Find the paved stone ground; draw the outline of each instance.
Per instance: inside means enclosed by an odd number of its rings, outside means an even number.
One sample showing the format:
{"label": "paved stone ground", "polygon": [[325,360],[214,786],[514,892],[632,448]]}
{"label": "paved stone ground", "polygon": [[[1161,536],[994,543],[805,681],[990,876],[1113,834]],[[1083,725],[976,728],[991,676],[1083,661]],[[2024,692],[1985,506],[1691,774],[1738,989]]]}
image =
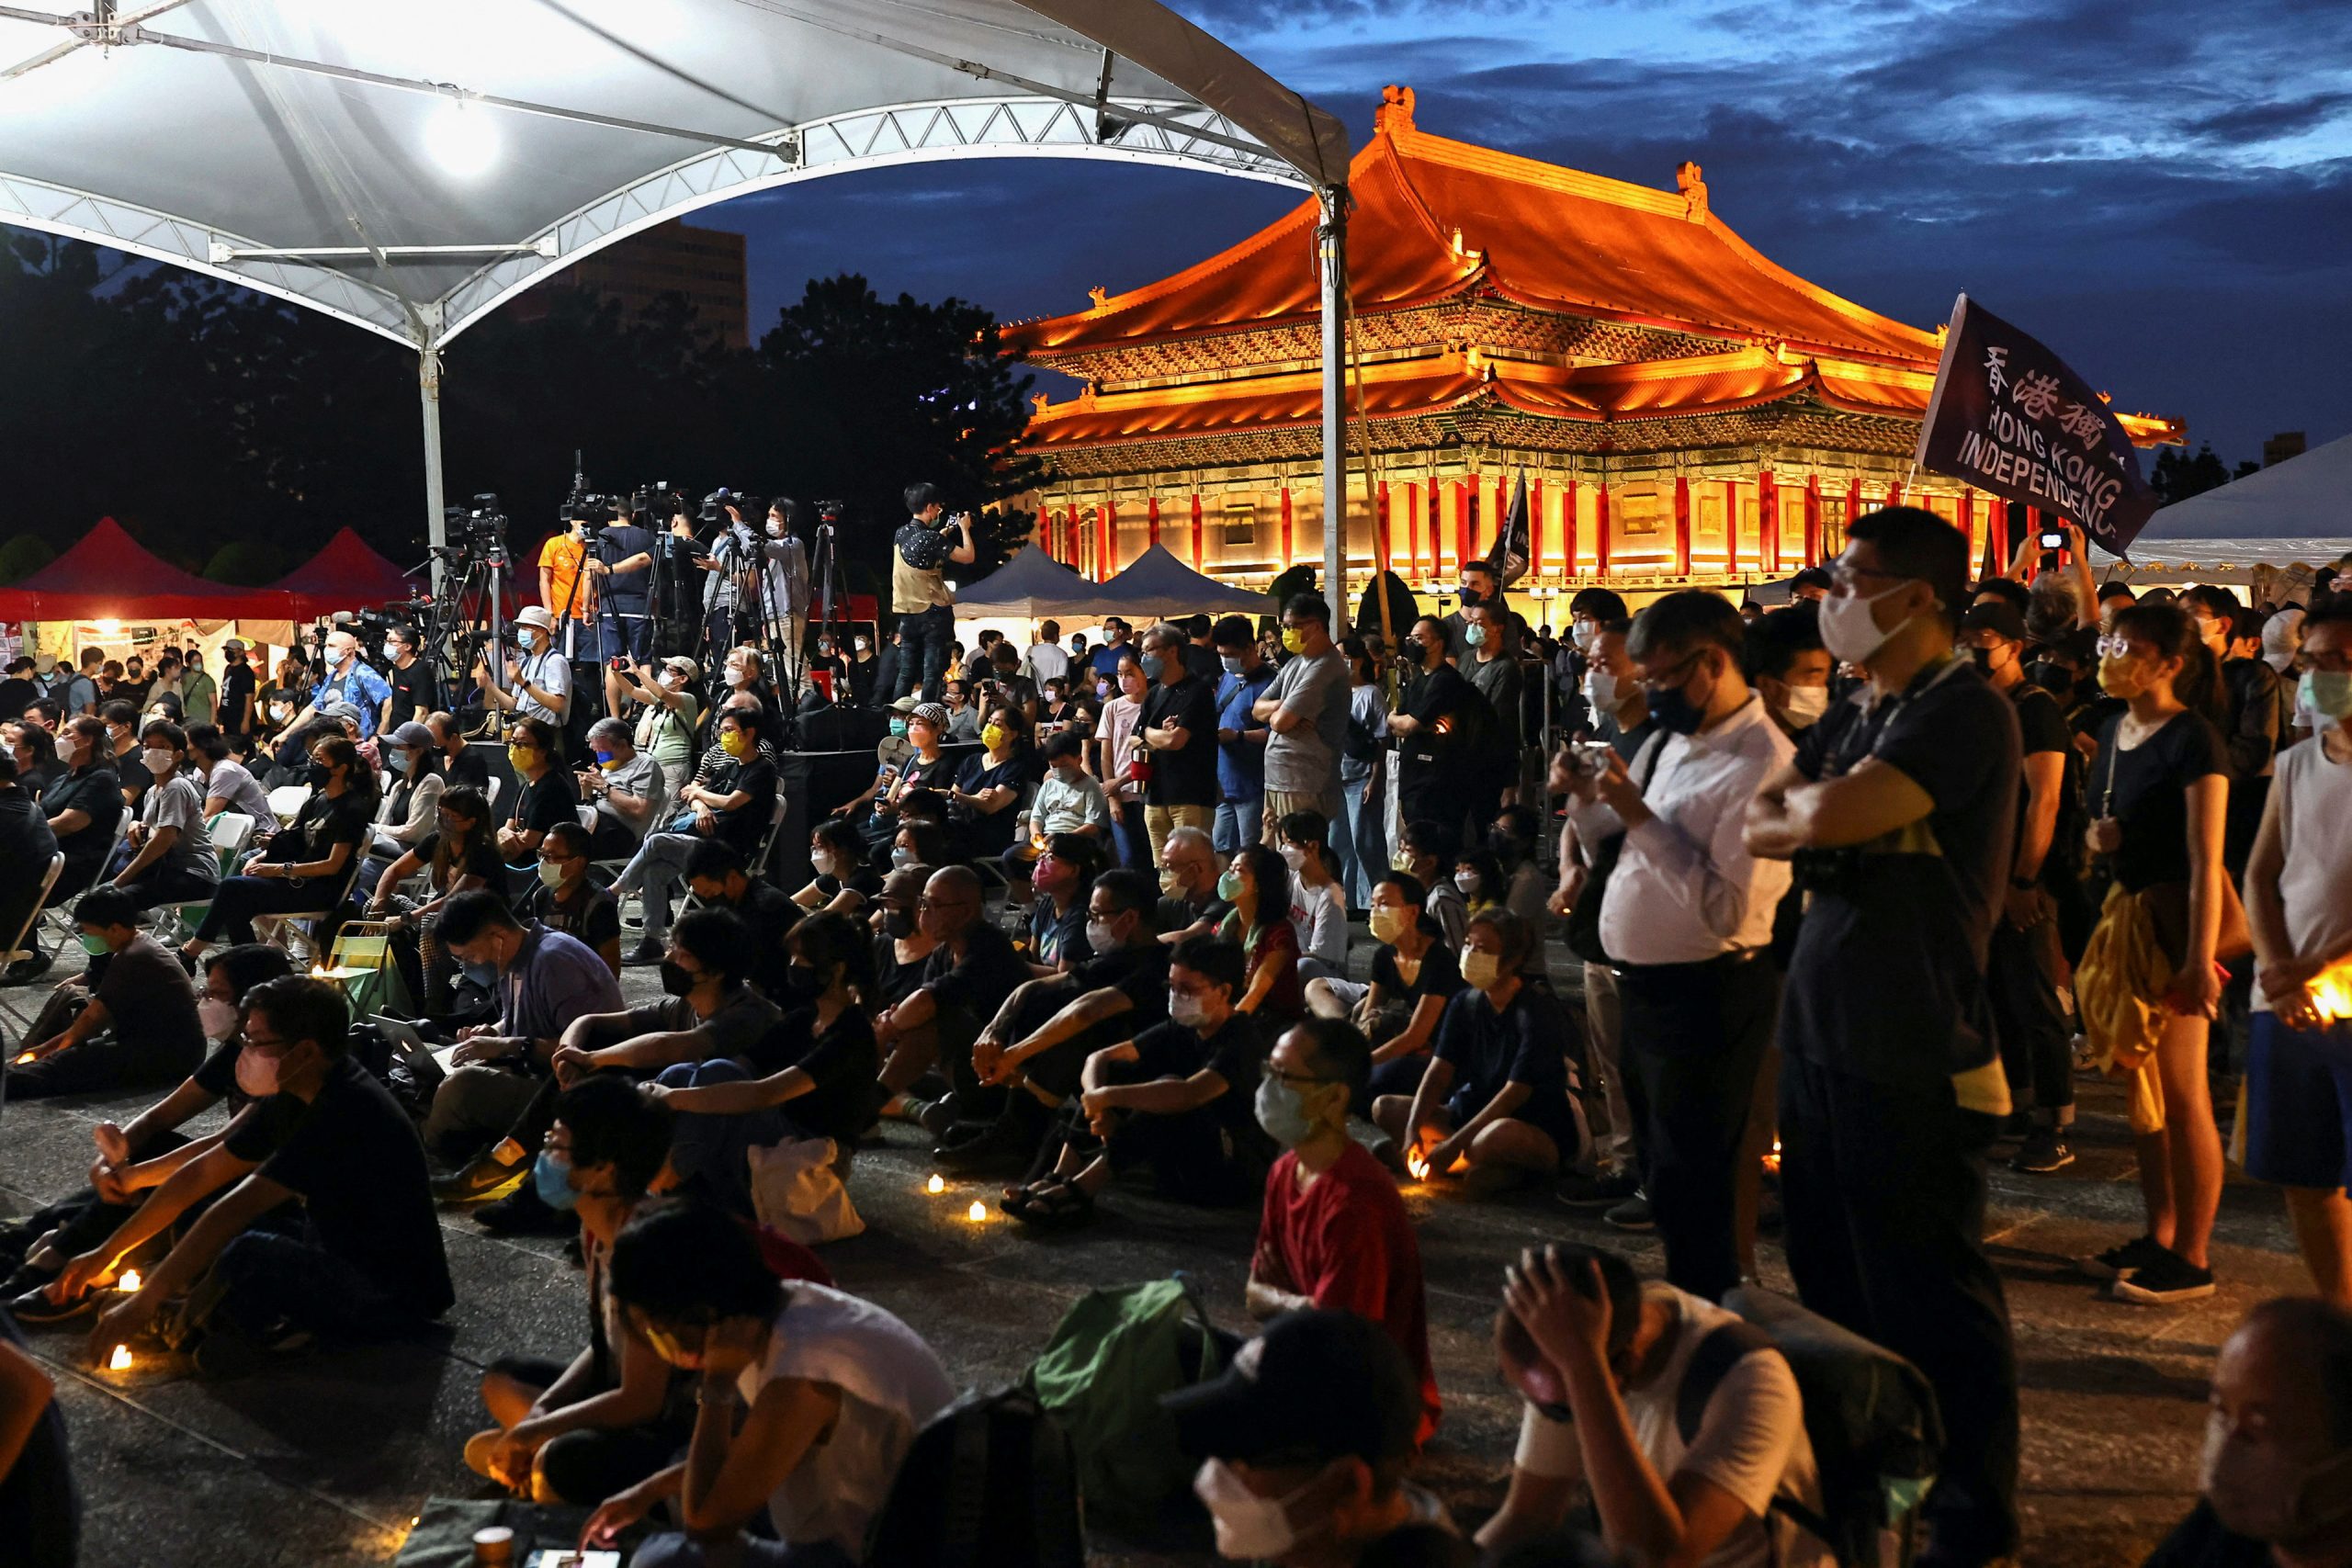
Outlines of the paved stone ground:
{"label": "paved stone ground", "polygon": [[[246,1568],[388,1562],[425,1497],[487,1495],[458,1461],[463,1438],[484,1424],[476,1392],[480,1370],[502,1353],[570,1357],[583,1333],[580,1282],[552,1241],[500,1242],[449,1210],[443,1227],[460,1300],[435,1339],[321,1357],[223,1385],[86,1371],[70,1362],[79,1337],[51,1336],[35,1342],[58,1376],[85,1504],[85,1562],[118,1568]],[[2076,1164],[2054,1179],[1996,1173],[1991,1237],[2015,1315],[2025,1392],[2024,1562],[2069,1568],[2134,1568],[2191,1496],[2207,1377],[2216,1346],[2244,1313],[2264,1296],[2307,1289],[2274,1193],[2234,1179],[2225,1196],[2216,1256],[2224,1285],[2214,1299],[2165,1310],[2107,1303],[2069,1261],[2137,1232],[2137,1199],[2119,1095],[2086,1083]],[[1185,1209],[1126,1190],[1112,1195],[1091,1229],[1037,1240],[1001,1217],[975,1225],[964,1216],[974,1195],[995,1206],[995,1183],[956,1183],[935,1199],[921,1190],[929,1168],[915,1130],[895,1125],[858,1158],[851,1187],[870,1230],[827,1251],[843,1287],[877,1300],[927,1337],[967,1387],[1015,1379],[1068,1304],[1087,1288],[1192,1271],[1221,1321],[1244,1327],[1240,1302],[1255,1216]],[[1488,1204],[1416,1186],[1406,1196],[1419,1224],[1446,1422],[1428,1458],[1427,1477],[1467,1523],[1498,1504],[1517,1417],[1495,1379],[1487,1335],[1504,1262],[1527,1243],[1580,1235],[1623,1247],[1647,1272],[1662,1265],[1657,1247],[1561,1209],[1544,1192]],[[9,1104],[0,1121],[0,1212],[18,1213],[82,1182],[94,1122],[128,1115],[148,1096]],[[1099,1539],[1099,1562],[1145,1567],[1210,1561],[1203,1541],[1137,1543]],[[1788,1287],[1779,1250],[1768,1243],[1761,1260],[1769,1283]],[[652,989],[651,971],[630,970],[631,996]]]}

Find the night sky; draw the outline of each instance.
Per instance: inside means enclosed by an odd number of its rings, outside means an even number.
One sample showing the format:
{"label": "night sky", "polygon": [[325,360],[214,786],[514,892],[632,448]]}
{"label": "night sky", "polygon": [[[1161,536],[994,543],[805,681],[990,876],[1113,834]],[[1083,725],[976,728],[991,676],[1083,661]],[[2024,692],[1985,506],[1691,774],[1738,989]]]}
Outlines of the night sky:
{"label": "night sky", "polygon": [[[1959,290],[2043,338],[2124,408],[2181,416],[2230,463],[2256,457],[2271,432],[2302,428],[2314,446],[2352,425],[2352,6],[2342,0],[2137,0],[1810,1],[1556,0],[1174,0],[1181,10],[1344,119],[1360,143],[1385,82],[1410,84],[1423,130],[1667,189],[1682,157],[1702,163],[1714,213],[1779,263],[1870,308],[1924,327],[1944,321]],[[753,333],[813,274],[860,270],[883,292],[971,298],[1009,319],[1082,309],[1091,284],[1120,291],[1179,269],[1251,232],[1298,199],[1284,188],[1204,174],[1040,160],[958,162],[821,180],[710,209],[692,220],[751,235]]]}

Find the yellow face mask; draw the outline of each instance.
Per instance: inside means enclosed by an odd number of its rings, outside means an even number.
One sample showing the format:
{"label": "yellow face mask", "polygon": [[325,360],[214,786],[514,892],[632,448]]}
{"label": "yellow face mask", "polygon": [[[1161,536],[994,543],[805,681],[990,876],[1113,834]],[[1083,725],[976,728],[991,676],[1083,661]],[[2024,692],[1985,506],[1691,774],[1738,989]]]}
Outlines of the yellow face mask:
{"label": "yellow face mask", "polygon": [[722,736],[720,743],[723,750],[731,757],[741,760],[750,756],[754,749],[752,739],[741,729],[725,732]]}
{"label": "yellow face mask", "polygon": [[1283,627],[1281,633],[1281,644],[1284,650],[1295,655],[1303,652],[1305,645],[1304,634],[1300,629],[1294,627]]}
{"label": "yellow face mask", "polygon": [[510,766],[518,773],[527,773],[536,762],[538,755],[537,749],[529,745],[510,744],[507,752]]}
{"label": "yellow face mask", "polygon": [[2106,694],[2127,701],[2141,694],[2150,684],[2146,660],[2135,656],[2122,658],[2108,657],[2101,660],[2098,669],[2098,683]]}
{"label": "yellow face mask", "polygon": [[991,724],[983,727],[980,731],[980,739],[985,747],[992,750],[1001,748],[1007,739],[1005,730],[1001,726]]}

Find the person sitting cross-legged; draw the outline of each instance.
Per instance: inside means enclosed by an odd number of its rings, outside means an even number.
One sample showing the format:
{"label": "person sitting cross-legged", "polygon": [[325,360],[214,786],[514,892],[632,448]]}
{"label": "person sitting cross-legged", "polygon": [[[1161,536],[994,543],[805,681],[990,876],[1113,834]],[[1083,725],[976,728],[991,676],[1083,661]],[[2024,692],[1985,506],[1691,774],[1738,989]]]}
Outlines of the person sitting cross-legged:
{"label": "person sitting cross-legged", "polygon": [[[816,1282],[780,1282],[763,1261],[754,1237],[731,1216],[705,1205],[679,1202],[658,1205],[634,1217],[613,1244],[608,1287],[630,1329],[695,1382],[696,1416],[685,1459],[607,1499],[589,1519],[580,1544],[608,1549],[619,1533],[665,1506],[674,1528],[639,1546],[630,1568],[847,1568],[862,1561],[867,1531],[919,1430],[955,1398],[956,1388],[933,1351],[899,1318],[866,1302]],[[745,1535],[764,1508],[773,1540]]]}
{"label": "person sitting cross-legged", "polygon": [[1059,1226],[1089,1218],[1096,1197],[1119,1171],[1148,1162],[1162,1196],[1206,1205],[1234,1205],[1255,1199],[1278,1150],[1255,1117],[1253,1101],[1267,1053],[1263,1022],[1236,1006],[1243,991],[1244,959],[1238,945],[1221,938],[1192,938],[1176,947],[1170,964],[1168,1020],[1088,1056],[1080,1074],[1080,1096],[1038,1152],[1031,1181],[1005,1192],[1005,1211],[1026,1222]]}
{"label": "person sitting cross-legged", "polygon": [[1349,1019],[1372,1041],[1372,1072],[1353,1111],[1368,1117],[1374,1099],[1385,1096],[1411,1096],[1427,1066],[1438,1025],[1450,999],[1464,988],[1455,953],[1445,944],[1438,919],[1425,910],[1426,889],[1411,873],[1393,870],[1381,874],[1374,883],[1369,912],[1369,931],[1378,943],[1365,983],[1328,976],[1308,981],[1305,994],[1309,1010],[1318,1017]]}
{"label": "person sitting cross-legged", "polygon": [[537,854],[537,880],[516,905],[518,915],[575,938],[596,952],[617,978],[621,968],[619,906],[609,891],[597,886],[591,876],[592,839],[588,830],[573,821],[551,827],[541,840]]}
{"label": "person sitting cross-legged", "polygon": [[776,886],[751,875],[742,852],[721,840],[697,841],[685,859],[684,881],[700,908],[727,909],[740,917],[747,926],[752,944],[752,957],[745,977],[755,989],[781,1007],[793,1002],[785,938],[803,916],[802,908]]}
{"label": "person sitting cross-legged", "polygon": [[[88,1354],[96,1365],[154,1325],[167,1304],[185,1295],[173,1337],[206,1373],[226,1375],[251,1364],[257,1353],[298,1349],[316,1337],[373,1337],[414,1328],[444,1313],[456,1300],[428,1189],[424,1156],[413,1123],[386,1089],[348,1053],[349,1009],[341,992],[325,981],[289,976],[264,982],[246,995],[239,1082],[264,1102],[253,1114],[283,1121],[284,1130],[262,1163],[219,1197],[129,1293],[103,1312],[91,1331]],[[175,1174],[107,1243],[107,1276],[116,1260],[187,1212],[176,1197],[217,1187],[215,1163],[240,1160],[226,1142]],[[256,1229],[255,1221],[299,1200],[297,1231]]]}
{"label": "person sitting cross-legged", "polygon": [[144,918],[132,893],[104,886],[84,896],[74,908],[81,941],[96,977],[69,980],[57,987],[25,1034],[23,1045],[6,1069],[8,1096],[22,1099],[100,1090],[139,1089],[174,1081],[195,1070],[205,1051],[194,987],[176,958],[141,929]]}
{"label": "person sitting cross-legged", "polygon": [[1295,1310],[1352,1311],[1379,1325],[1404,1354],[1419,1381],[1420,1414],[1417,1440],[1425,1443],[1439,1423],[1442,1406],[1429,1346],[1422,1264],[1412,1225],[1392,1178],[1347,1131],[1349,1107],[1370,1076],[1370,1050],[1362,1033],[1345,1021],[1315,1017],[1294,1025],[1275,1043],[1257,1092],[1256,1114],[1262,1130],[1286,1151],[1276,1159],[1266,1181],[1261,1223],[1244,1296],[1249,1313],[1261,1322]]}

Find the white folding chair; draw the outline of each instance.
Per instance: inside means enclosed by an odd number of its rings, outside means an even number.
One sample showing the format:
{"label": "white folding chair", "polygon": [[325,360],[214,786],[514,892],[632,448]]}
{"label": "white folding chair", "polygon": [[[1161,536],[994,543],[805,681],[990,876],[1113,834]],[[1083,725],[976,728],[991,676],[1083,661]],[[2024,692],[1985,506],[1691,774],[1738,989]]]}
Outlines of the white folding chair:
{"label": "white folding chair", "polygon": [[311,792],[308,784],[297,784],[278,786],[268,791],[266,796],[270,810],[281,824],[290,822],[309,798]]}
{"label": "white folding chair", "polygon": [[495,774],[489,777],[487,789],[485,793],[486,805],[492,811],[495,821],[494,813],[502,792],[503,779]]}
{"label": "white folding chair", "polygon": [[787,814],[787,800],[780,790],[776,795],[770,822],[757,848],[747,874],[750,880],[756,882],[763,879]]}
{"label": "white folding chair", "polygon": [[[255,916],[256,933],[295,956],[287,936],[300,922],[322,922],[334,917],[348,901],[364,858],[355,852],[345,871],[337,880],[334,897],[324,899],[319,908],[294,911],[275,912]],[[315,932],[304,933],[313,961],[322,961],[324,955]]]}

